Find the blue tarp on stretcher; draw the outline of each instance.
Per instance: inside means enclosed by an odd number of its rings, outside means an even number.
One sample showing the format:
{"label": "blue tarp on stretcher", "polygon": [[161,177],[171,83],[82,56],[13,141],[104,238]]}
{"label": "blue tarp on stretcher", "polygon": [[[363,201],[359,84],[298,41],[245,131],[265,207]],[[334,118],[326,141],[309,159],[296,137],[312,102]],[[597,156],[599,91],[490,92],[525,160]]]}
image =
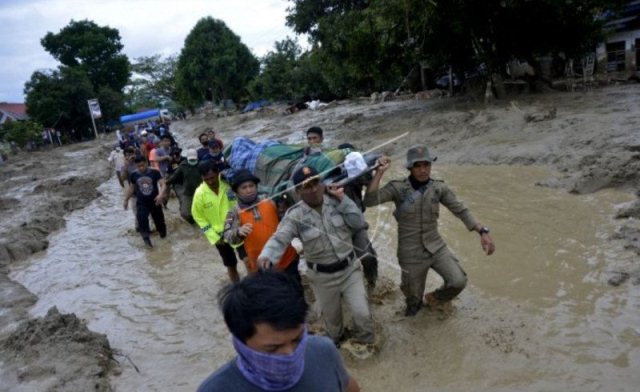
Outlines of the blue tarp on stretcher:
{"label": "blue tarp on stretcher", "polygon": [[232,145],[231,155],[228,160],[232,169],[236,170],[247,169],[255,174],[257,161],[260,155],[267,147],[279,144],[277,141],[271,140],[267,140],[257,143],[246,137],[236,137],[233,142]]}
{"label": "blue tarp on stretcher", "polygon": [[156,117],[160,117],[160,109],[156,109],[133,114],[125,115],[120,117],[120,123],[124,124],[132,122],[142,121],[148,119]]}

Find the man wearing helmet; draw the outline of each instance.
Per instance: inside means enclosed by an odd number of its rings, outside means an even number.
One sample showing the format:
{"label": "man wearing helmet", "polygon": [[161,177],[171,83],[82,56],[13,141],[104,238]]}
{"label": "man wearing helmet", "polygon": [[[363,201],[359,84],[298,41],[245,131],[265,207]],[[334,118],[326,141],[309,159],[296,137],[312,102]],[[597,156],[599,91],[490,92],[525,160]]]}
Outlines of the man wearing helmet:
{"label": "man wearing helmet", "polygon": [[[406,300],[406,316],[414,316],[424,304],[435,307],[453,299],[465,288],[467,280],[466,274],[439,234],[438,229],[439,205],[442,204],[461,220],[470,231],[475,231],[479,234],[482,248],[488,256],[496,250],[488,228],[478,223],[466,206],[458,200],[453,192],[443,181],[431,178],[431,167],[438,157],[431,157],[427,146],[417,145],[409,149],[405,166],[411,174],[405,179],[391,181],[380,189],[380,182],[383,175],[390,165],[390,159],[385,156],[380,158],[380,165],[367,189],[363,204],[369,207],[391,201],[395,202],[394,216],[398,223],[398,246],[397,253],[401,271],[401,288]],[[444,280],[443,287],[424,295],[427,273],[431,269],[435,270]]]}

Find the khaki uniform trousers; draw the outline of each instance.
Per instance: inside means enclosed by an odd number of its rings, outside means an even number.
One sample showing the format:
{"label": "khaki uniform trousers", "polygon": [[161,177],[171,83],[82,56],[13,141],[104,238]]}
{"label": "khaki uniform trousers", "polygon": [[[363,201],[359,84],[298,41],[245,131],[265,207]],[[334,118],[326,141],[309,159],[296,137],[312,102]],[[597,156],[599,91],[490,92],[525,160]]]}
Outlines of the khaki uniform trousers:
{"label": "khaki uniform trousers", "polygon": [[466,273],[459,264],[458,260],[451,252],[446,245],[433,254],[423,248],[422,251],[417,251],[411,262],[402,262],[405,260],[400,260],[401,274],[401,290],[405,296],[408,306],[412,305],[421,304],[425,289],[427,275],[430,268],[436,272],[443,278],[444,282],[443,286],[435,291],[434,295],[438,300],[445,301],[451,300],[456,296],[465,288],[467,281],[467,277]]}
{"label": "khaki uniform trousers", "polygon": [[360,261],[350,261],[349,266],[343,270],[333,273],[318,272],[311,269],[307,269],[307,275],[318,305],[325,328],[329,336],[336,343],[340,341],[343,333],[343,323],[342,302],[346,305],[352,316],[352,321],[354,329],[353,334],[354,340],[361,343],[374,343],[374,324],[368,301],[363,279]]}

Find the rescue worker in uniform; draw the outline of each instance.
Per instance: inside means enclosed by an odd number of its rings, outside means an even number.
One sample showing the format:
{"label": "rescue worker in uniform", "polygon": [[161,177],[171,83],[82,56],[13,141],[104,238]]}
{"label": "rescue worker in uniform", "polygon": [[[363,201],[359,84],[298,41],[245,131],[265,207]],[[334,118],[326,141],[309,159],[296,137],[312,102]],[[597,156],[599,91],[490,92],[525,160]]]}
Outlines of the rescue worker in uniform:
{"label": "rescue worker in uniform", "polygon": [[[238,204],[228,211],[223,235],[226,242],[232,245],[242,244],[247,254],[247,270],[251,273],[257,272],[257,259],[265,244],[275,232],[280,221],[276,205],[272,200],[259,197],[258,192],[258,184],[261,180],[246,169],[242,169],[235,173],[232,189],[237,194]],[[298,269],[299,259],[298,255],[293,247],[289,246],[276,265],[276,268],[289,274],[300,282],[301,280]]]}
{"label": "rescue worker in uniform", "polygon": [[[240,279],[237,267],[237,259],[233,247],[226,243],[222,237],[226,216],[229,210],[236,205],[236,196],[230,187],[220,176],[220,166],[211,160],[202,161],[198,166],[202,179],[202,183],[196,190],[193,197],[191,212],[194,220],[210,243],[216,247],[227,270],[228,276],[233,283]],[[242,246],[238,246],[236,250],[241,260],[247,256]]]}
{"label": "rescue worker in uniform", "polygon": [[[439,205],[443,205],[462,221],[469,230],[479,233],[482,248],[487,255],[494,254],[495,246],[488,228],[477,222],[466,206],[458,200],[452,190],[443,181],[430,178],[432,164],[438,157],[432,158],[427,147],[423,145],[417,145],[408,150],[405,166],[411,174],[405,179],[391,181],[380,189],[380,182],[383,175],[390,165],[390,159],[385,156],[380,158],[380,165],[367,189],[363,203],[369,207],[390,201],[394,202],[396,207],[394,214],[398,224],[398,242],[397,255],[401,269],[401,288],[406,300],[406,316],[413,316],[420,310],[423,304],[433,307],[438,307],[454,298],[465,288],[467,281],[466,274],[439,234],[438,229]],[[423,297],[429,268],[435,270],[444,280],[443,286]]]}
{"label": "rescue worker in uniform", "polygon": [[343,338],[342,302],[346,304],[353,318],[353,331],[352,342],[356,344],[368,344],[374,342],[374,325],[365,290],[361,265],[355,254],[351,238],[355,232],[367,226],[363,215],[353,201],[346,197],[342,188],[329,186],[325,196],[325,187],[320,181],[318,173],[313,167],[303,166],[296,171],[292,178],[297,194],[301,200],[288,210],[274,235],[270,238],[258,258],[258,267],[267,269],[282,256],[294,237],[298,237],[302,243],[307,264],[307,276],[316,299],[327,334],[338,346]]}

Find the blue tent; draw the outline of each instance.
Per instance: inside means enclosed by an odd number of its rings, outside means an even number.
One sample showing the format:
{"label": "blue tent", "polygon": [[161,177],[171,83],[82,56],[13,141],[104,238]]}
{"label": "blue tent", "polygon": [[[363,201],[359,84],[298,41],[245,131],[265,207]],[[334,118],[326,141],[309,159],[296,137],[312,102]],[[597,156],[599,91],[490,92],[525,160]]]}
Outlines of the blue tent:
{"label": "blue tent", "polygon": [[153,118],[160,118],[160,111],[161,110],[157,109],[147,111],[138,113],[126,115],[120,117],[120,122],[123,124],[134,122],[142,121]]}

